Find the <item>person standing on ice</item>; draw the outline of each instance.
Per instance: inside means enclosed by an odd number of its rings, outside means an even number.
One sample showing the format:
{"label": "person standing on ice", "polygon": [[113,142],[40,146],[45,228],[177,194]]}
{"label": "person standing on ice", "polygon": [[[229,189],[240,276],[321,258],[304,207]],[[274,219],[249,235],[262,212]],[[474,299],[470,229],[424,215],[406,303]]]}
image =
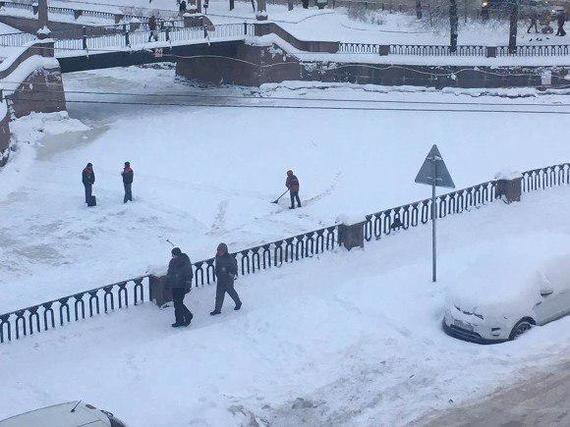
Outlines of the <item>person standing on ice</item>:
{"label": "person standing on ice", "polygon": [[193,274],[192,269],[192,265],[188,255],[182,252],[180,248],[176,247],[171,250],[172,258],[169,263],[166,281],[166,285],[172,292],[175,314],[175,322],[170,326],[175,327],[188,326],[194,316],[184,304],[184,297],[191,290]]}
{"label": "person standing on ice", "polygon": [[292,170],[287,171],[287,177],[285,185],[289,190],[290,193],[291,205],[289,209],[295,209],[295,200],[299,208],[301,207],[301,202],[299,196],[299,192],[300,186],[298,178],[294,175]]}
{"label": "person standing on ice", "polygon": [[130,165],[130,162],[124,162],[124,168],[121,174],[122,176],[124,187],[125,194],[124,197],[124,203],[127,203],[127,201],[133,201],[132,196],[132,185],[134,177],[134,172]]}
{"label": "person standing on ice", "polygon": [[234,310],[240,310],[242,303],[234,287],[234,283],[237,272],[237,262],[233,256],[228,253],[228,246],[224,243],[220,243],[217,248],[215,260],[215,273],[217,281],[215,305],[215,310],[209,313],[213,316],[220,314],[223,305],[225,294],[226,292],[232,298],[235,304]]}
{"label": "person standing on ice", "polygon": [[88,163],[82,172],[82,182],[84,186],[85,190],[85,203],[89,204],[91,202],[92,194],[92,187],[95,182],[95,176],[92,163]]}

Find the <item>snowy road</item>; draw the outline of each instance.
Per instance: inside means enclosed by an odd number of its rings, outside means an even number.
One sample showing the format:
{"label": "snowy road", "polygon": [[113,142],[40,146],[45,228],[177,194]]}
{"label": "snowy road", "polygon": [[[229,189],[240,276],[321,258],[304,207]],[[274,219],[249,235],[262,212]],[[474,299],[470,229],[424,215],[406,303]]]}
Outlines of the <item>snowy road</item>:
{"label": "snowy road", "polygon": [[414,424],[429,427],[447,426],[452,427],[480,427],[496,425],[515,427],[531,426],[540,427],[547,427],[557,425],[565,426],[570,425],[570,404],[568,396],[570,395],[570,364],[566,362],[550,368],[547,373],[537,374],[511,387],[503,388],[479,402],[457,408],[434,418],[426,417]]}

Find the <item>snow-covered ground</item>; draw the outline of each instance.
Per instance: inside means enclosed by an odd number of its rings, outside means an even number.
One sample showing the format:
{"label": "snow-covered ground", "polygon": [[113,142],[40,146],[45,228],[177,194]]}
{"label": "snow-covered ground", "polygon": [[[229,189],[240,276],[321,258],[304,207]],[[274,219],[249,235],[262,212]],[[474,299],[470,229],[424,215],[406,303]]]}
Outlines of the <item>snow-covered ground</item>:
{"label": "snow-covered ground", "polygon": [[[245,304],[240,312],[233,312],[229,303],[221,317],[208,317],[214,298],[213,286],[196,290],[186,299],[196,316],[189,329],[171,329],[172,309],[162,311],[149,305],[107,315],[0,346],[0,375],[9,391],[0,400],[0,418],[35,407],[79,398],[115,413],[133,426],[204,426],[263,425],[264,421],[279,426],[308,425],[401,426],[429,411],[454,407],[524,378],[565,358],[570,348],[570,318],[536,328],[514,342],[492,346],[479,346],[445,336],[440,328],[446,288],[460,284],[465,263],[473,258],[473,248],[490,247],[499,257],[508,255],[510,247],[525,248],[529,258],[535,251],[563,250],[553,235],[570,237],[570,223],[567,213],[570,206],[570,187],[525,195],[520,205],[498,203],[440,221],[440,282],[430,283],[430,227],[420,227],[368,245],[365,250],[341,251],[239,280],[237,285]],[[497,271],[489,269],[487,280],[492,281]],[[83,256],[91,258],[88,239]],[[130,206],[127,216],[142,204]]]}
{"label": "snow-covered ground", "polygon": [[[212,256],[216,244],[225,240],[233,251],[330,225],[342,214],[363,215],[430,196],[428,188],[412,182],[431,144],[438,143],[459,188],[492,179],[500,169],[525,170],[566,161],[570,148],[559,132],[567,126],[568,115],[483,112],[469,112],[460,110],[506,110],[569,111],[564,97],[524,91],[525,98],[516,99],[488,96],[489,91],[420,91],[409,88],[293,83],[266,86],[260,90],[241,88],[200,88],[174,80],[174,71],[134,68],[66,75],[64,79],[69,101],[82,99],[173,104],[223,104],[227,107],[69,103],[70,115],[83,123],[39,116],[21,120],[15,129],[19,149],[1,172],[0,204],[4,213],[0,229],[0,289],[0,313],[138,275],[165,265],[169,255],[168,238],[185,248],[194,261]],[[301,197],[307,204],[302,210],[288,211],[285,198],[279,207],[269,203],[284,190],[285,171],[293,168],[301,180]],[[97,181],[94,188],[99,206],[91,210],[84,207],[80,172],[87,162],[94,162]],[[123,205],[120,172],[124,161],[131,161],[135,171],[134,204]],[[410,111],[358,110],[278,109],[270,106],[291,105],[390,108]],[[72,90],[134,93],[109,96],[77,94]],[[448,104],[458,102],[481,102],[473,106]],[[514,91],[494,91],[514,97]],[[421,111],[425,108],[460,111]],[[273,99],[277,97],[295,98],[299,101]]]}

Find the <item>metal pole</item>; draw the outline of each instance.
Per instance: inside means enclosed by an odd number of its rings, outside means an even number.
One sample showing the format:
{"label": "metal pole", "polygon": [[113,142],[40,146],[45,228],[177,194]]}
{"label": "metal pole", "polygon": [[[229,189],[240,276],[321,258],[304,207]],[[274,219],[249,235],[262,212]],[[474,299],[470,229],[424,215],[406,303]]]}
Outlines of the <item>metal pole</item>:
{"label": "metal pole", "polygon": [[436,203],[436,188],[437,166],[437,157],[432,158],[433,170],[432,196],[432,282],[436,282],[437,278],[437,263],[436,259],[437,255],[436,246],[436,220],[437,216]]}

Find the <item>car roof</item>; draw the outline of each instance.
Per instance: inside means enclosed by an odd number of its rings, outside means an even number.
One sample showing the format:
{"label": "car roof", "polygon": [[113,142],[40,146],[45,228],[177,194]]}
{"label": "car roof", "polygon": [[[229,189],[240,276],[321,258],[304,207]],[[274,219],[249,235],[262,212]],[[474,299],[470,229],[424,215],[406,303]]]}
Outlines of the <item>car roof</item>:
{"label": "car roof", "polygon": [[105,427],[110,425],[106,416],[99,410],[90,408],[80,401],[72,401],[42,408],[23,413],[0,421],[0,427],[81,427],[85,426],[92,427]]}

